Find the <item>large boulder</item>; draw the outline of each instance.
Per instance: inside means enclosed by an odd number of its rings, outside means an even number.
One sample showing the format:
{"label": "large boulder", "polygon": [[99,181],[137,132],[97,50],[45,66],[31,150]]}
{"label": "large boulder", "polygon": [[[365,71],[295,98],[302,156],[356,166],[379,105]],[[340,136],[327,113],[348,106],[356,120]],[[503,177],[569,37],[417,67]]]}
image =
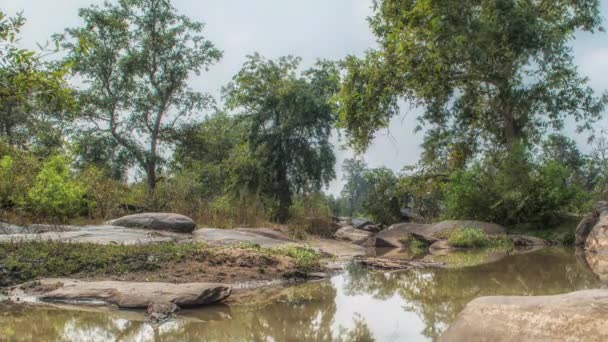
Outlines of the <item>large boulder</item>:
{"label": "large boulder", "polygon": [[347,227],[340,228],[334,235],[336,239],[348,241],[360,245],[367,241],[373,234],[370,232],[349,226],[345,226]]}
{"label": "large boulder", "polygon": [[598,201],[594,206],[592,212],[585,216],[580,222],[576,228],[575,233],[575,245],[580,246],[584,246],[588,236],[591,232],[594,226],[598,223],[601,213],[608,210],[608,202],[602,201]]}
{"label": "large boulder", "polygon": [[424,236],[429,235],[427,232],[431,225],[406,223],[402,223],[398,224],[395,224],[384,230],[378,233],[367,241],[365,244],[366,247],[404,247],[411,239],[413,234],[418,234]]}
{"label": "large boulder", "polygon": [[196,227],[196,225],[192,219],[183,215],[171,213],[144,213],[131,215],[108,221],[104,224],[132,228],[141,228],[155,230],[171,231],[181,233],[191,233]]}
{"label": "large boulder", "polygon": [[608,211],[605,210],[600,213],[597,223],[593,227],[589,233],[585,241],[585,249],[588,251],[598,253],[608,253]]}
{"label": "large boulder", "polygon": [[230,286],[224,284],[202,283],[185,283],[181,284],[149,282],[96,281],[92,282],[69,279],[43,279],[33,283],[27,283],[12,290],[8,297],[15,301],[30,296],[41,301],[83,304],[107,304],[116,306],[120,308],[146,308],[152,304],[172,303],[180,307],[191,307],[214,303],[222,300],[228,297],[232,290]]}
{"label": "large boulder", "polygon": [[223,246],[241,243],[249,243],[258,245],[262,247],[278,247],[295,243],[295,242],[282,232],[267,228],[246,228],[228,229],[206,228],[202,228],[194,231],[194,241],[208,243],[212,245],[218,245]]}
{"label": "large boulder", "polygon": [[464,341],[468,342],[485,341],[602,341],[608,340],[608,326],[605,321],[606,313],[608,309],[608,290],[597,289],[552,296],[506,296],[480,297],[470,302],[458,316],[440,340],[454,342]]}

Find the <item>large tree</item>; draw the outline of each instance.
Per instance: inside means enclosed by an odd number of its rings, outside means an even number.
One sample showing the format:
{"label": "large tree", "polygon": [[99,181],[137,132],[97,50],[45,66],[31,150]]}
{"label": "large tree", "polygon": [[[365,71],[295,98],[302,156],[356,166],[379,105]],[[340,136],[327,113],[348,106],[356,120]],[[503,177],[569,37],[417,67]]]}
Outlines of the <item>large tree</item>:
{"label": "large tree", "polygon": [[117,5],[106,3],[101,7],[95,6],[80,10],[79,15],[85,23],[83,27],[67,29],[64,46],[68,51],[67,60],[73,64],[74,73],[83,80],[84,88],[79,94],[83,115],[92,124],[91,128],[97,135],[101,132],[113,139],[134,158],[146,175],[149,191],[155,190],[162,159],[162,145],[170,141],[171,136],[184,121],[207,107],[212,99],[207,95],[191,90],[186,82],[192,74],[199,74],[221,58],[221,52],[202,36],[203,24],[178,13],[168,0],[120,0]]}
{"label": "large tree", "polygon": [[348,213],[351,217],[360,212],[362,204],[365,200],[370,189],[370,185],[365,175],[368,170],[367,165],[365,161],[354,158],[352,159],[347,159],[343,162],[342,169],[344,174],[343,176],[344,186],[341,192],[341,196],[348,202]]}
{"label": "large tree", "polygon": [[263,58],[258,53],[250,57],[225,90],[229,107],[242,110],[242,117],[246,121],[250,151],[261,163],[263,179],[259,184],[262,193],[276,200],[278,205],[275,215],[278,221],[285,222],[288,218],[293,194],[317,191],[335,177],[334,165],[335,159],[332,146],[329,140],[335,119],[334,108],[330,100],[337,90],[338,80],[338,72],[331,63],[319,62],[316,67],[298,74],[300,58],[284,57],[274,61]]}
{"label": "large tree", "polygon": [[369,22],[378,40],[379,48],[368,52],[362,60],[350,55],[343,63],[347,72],[339,97],[341,122],[347,130],[351,143],[362,150],[369,144],[377,130],[387,126],[390,119],[399,112],[399,101],[405,100],[424,109],[419,122],[428,128],[424,147],[430,157],[450,154],[439,150],[458,147],[461,152],[472,154],[489,146],[509,150],[516,144],[536,143],[548,129],[560,129],[566,117],[574,119],[579,130],[588,129],[593,121],[598,119],[607,101],[607,97],[596,98],[586,79],[578,74],[569,44],[576,31],[597,31],[601,22],[597,0],[374,0],[374,13]]}
{"label": "large tree", "polygon": [[65,123],[71,121],[75,104],[72,91],[67,85],[65,78],[67,71],[67,65],[53,65],[44,61],[43,57],[48,51],[37,52],[19,48],[19,32],[25,21],[21,14],[10,18],[0,11],[0,139],[9,145],[16,147],[29,148],[34,144],[42,150],[50,150],[61,146]]}

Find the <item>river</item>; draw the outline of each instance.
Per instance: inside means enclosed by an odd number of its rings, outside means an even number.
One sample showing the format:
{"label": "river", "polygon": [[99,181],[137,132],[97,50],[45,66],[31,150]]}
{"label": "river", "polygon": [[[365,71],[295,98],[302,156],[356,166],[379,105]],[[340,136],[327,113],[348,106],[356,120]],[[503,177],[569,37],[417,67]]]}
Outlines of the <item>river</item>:
{"label": "river", "polygon": [[[43,307],[9,306],[0,307],[0,341],[264,341],[431,341],[437,339],[469,301],[479,296],[498,295],[544,295],[564,293],[584,289],[605,287],[599,279],[575,253],[574,249],[552,247],[526,253],[491,250],[480,252],[466,252],[424,257],[448,263],[448,269],[420,269],[397,272],[372,271],[350,264],[344,272],[325,280],[286,287],[261,289],[248,294],[240,304],[214,306],[196,310],[183,310],[178,319],[158,325],[147,323],[143,314],[136,311],[117,311],[98,308],[78,309],[56,306]],[[399,257],[399,252],[378,250],[378,254]]]}

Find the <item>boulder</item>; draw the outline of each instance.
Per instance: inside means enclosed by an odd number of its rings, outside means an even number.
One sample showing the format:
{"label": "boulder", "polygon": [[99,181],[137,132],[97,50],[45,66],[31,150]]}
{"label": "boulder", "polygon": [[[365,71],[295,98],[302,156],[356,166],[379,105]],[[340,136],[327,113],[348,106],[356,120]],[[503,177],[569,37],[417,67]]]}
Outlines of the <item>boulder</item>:
{"label": "boulder", "polygon": [[602,289],[581,291],[565,294],[550,296],[504,296],[482,297],[473,300],[458,315],[447,331],[443,335],[439,341],[464,342],[486,341],[606,341],[608,337],[608,326],[605,322],[606,312],[608,312],[608,290]]}
{"label": "boulder", "polygon": [[429,246],[429,250],[430,250],[432,254],[434,251],[443,250],[451,250],[458,249],[455,247],[450,245],[447,240],[440,240],[434,243]]}
{"label": "boulder", "polygon": [[428,236],[427,232],[430,226],[425,224],[399,223],[401,224],[395,224],[384,230],[378,233],[363,244],[367,247],[403,247],[407,244],[406,241],[410,242],[413,233]]}
{"label": "boulder", "polygon": [[588,236],[594,227],[598,222],[601,215],[603,211],[608,211],[608,202],[604,201],[598,201],[594,206],[592,212],[585,216],[581,221],[576,228],[575,233],[575,245],[580,246],[584,246]]}
{"label": "boulder", "polygon": [[196,227],[196,225],[192,219],[184,215],[169,213],[144,213],[126,216],[106,222],[105,224],[131,228],[141,228],[155,230],[171,231],[181,233],[191,233]]}
{"label": "boulder", "polygon": [[194,231],[194,241],[201,242],[205,242],[210,244],[223,246],[241,243],[247,243],[256,244],[262,247],[276,247],[296,243],[282,232],[276,231],[269,228],[246,228],[228,229],[202,228]]}
{"label": "boulder", "polygon": [[345,226],[347,227],[340,228],[334,235],[336,239],[348,241],[360,245],[367,241],[373,234],[367,231],[355,228],[350,226]]}
{"label": "boulder", "polygon": [[374,225],[374,222],[365,218],[355,218],[351,220],[351,226],[357,229],[362,229],[367,226],[370,225]]}
{"label": "boulder", "polygon": [[608,211],[605,210],[600,213],[597,223],[593,227],[589,233],[585,241],[585,249],[588,251],[598,253],[608,253]]}
{"label": "boulder", "polygon": [[230,286],[224,284],[204,283],[185,283],[181,284],[149,282],[96,281],[92,282],[69,279],[43,279],[33,283],[27,283],[12,290],[8,297],[16,301],[25,293],[31,295],[41,301],[81,304],[99,304],[114,305],[120,308],[146,308],[152,304],[174,304],[180,307],[191,307],[214,303],[225,299],[230,295],[232,290]]}
{"label": "boulder", "polygon": [[180,308],[176,305],[172,303],[154,303],[147,306],[146,312],[148,316],[152,321],[156,323],[160,323],[173,318]]}
{"label": "boulder", "polygon": [[521,235],[509,235],[509,237],[513,243],[514,246],[519,247],[526,247],[545,246],[549,245],[548,241],[547,241],[543,239],[531,236]]}
{"label": "boulder", "polygon": [[442,221],[431,226],[428,230],[427,234],[432,236],[436,236],[447,233],[454,230],[458,229],[467,228],[472,228],[479,229],[483,231],[489,235],[499,235],[506,234],[507,230],[506,228],[502,226],[497,224],[479,221],[469,220],[445,220],[447,221]]}

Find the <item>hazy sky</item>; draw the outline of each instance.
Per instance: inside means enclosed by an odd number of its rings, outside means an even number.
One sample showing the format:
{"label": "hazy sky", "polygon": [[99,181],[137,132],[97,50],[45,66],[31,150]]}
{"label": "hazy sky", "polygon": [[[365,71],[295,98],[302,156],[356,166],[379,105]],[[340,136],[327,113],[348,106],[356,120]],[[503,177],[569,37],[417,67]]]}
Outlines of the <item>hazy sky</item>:
{"label": "hazy sky", "polygon": [[[290,54],[302,57],[305,67],[311,65],[318,58],[337,60],[349,54],[359,55],[375,45],[375,40],[369,29],[366,17],[371,14],[371,0],[173,0],[174,5],[181,12],[196,20],[206,22],[205,36],[224,51],[224,58],[208,72],[191,80],[191,86],[195,89],[218,95],[220,90],[241,67],[246,55],[257,51],[270,59]],[[44,42],[54,33],[62,32],[65,27],[81,25],[77,12],[79,8],[102,2],[95,0],[0,0],[0,8],[12,14],[22,10],[28,21],[22,32],[22,45],[35,49],[35,42]],[[403,166],[415,163],[420,152],[422,133],[414,134],[415,113],[407,113],[404,109],[403,115],[393,120],[388,130],[380,134],[364,157],[371,166],[387,166],[398,172]],[[597,92],[608,90],[608,34],[600,33],[592,36],[588,34],[579,34],[572,45],[581,73],[589,77],[592,85]],[[344,158],[352,154],[337,148],[338,161],[337,166],[338,178],[330,188],[331,193],[339,191],[341,184],[340,166]],[[608,19],[608,0],[601,0],[603,17]],[[570,134],[585,149],[586,136]]]}

